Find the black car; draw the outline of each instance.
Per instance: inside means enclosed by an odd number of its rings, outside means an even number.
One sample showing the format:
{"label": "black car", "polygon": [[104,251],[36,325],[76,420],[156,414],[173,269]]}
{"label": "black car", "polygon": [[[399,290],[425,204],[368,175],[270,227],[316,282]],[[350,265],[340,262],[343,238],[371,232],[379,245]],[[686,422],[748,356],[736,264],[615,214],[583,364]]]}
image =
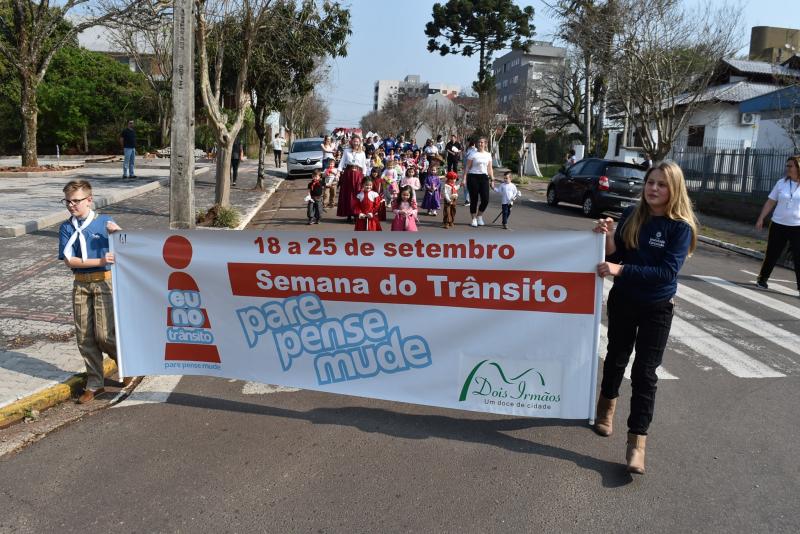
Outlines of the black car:
{"label": "black car", "polygon": [[640,201],[646,171],[640,166],[624,162],[592,158],[586,158],[566,169],[563,169],[552,178],[547,190],[547,203],[553,207],[560,202],[564,202],[581,205],[583,213],[588,217],[595,217],[604,211],[622,211],[626,208]]}

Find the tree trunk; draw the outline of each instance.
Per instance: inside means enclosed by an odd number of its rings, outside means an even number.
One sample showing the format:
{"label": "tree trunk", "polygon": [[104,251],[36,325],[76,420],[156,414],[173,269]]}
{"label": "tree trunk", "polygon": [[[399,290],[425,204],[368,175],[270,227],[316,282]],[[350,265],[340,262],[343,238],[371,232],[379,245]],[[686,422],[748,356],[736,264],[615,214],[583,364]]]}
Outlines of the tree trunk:
{"label": "tree trunk", "polygon": [[20,109],[23,126],[21,163],[23,167],[38,167],[37,144],[38,110],[36,95],[37,84],[30,76],[20,76],[21,88],[21,104]]}
{"label": "tree trunk", "polygon": [[591,100],[590,74],[591,64],[591,58],[587,53],[584,58],[585,62],[584,99],[584,142],[585,146],[584,151],[584,157],[590,153],[591,149],[591,113],[592,109]]}
{"label": "tree trunk", "polygon": [[84,152],[85,154],[89,154],[88,132],[88,128],[86,124],[83,127],[83,134]]}
{"label": "tree trunk", "polygon": [[217,153],[216,170],[215,204],[226,207],[230,206],[230,176],[233,139],[226,143],[222,140],[218,139],[219,148]]}
{"label": "tree trunk", "polygon": [[267,118],[268,114],[263,107],[257,106],[254,110],[255,118],[254,128],[259,140],[258,161],[257,180],[255,188],[263,191],[264,187],[263,183],[265,163],[267,155]]}

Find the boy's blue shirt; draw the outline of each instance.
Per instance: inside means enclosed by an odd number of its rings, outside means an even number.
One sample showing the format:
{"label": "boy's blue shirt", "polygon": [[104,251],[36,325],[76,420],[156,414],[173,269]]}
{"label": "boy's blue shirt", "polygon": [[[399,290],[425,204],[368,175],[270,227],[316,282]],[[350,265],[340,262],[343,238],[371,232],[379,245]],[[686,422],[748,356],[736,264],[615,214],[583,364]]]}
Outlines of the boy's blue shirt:
{"label": "boy's blue shirt", "polygon": [[[113,219],[107,215],[97,215],[87,228],[83,231],[87,245],[87,259],[101,259],[109,250],[109,236],[106,225],[109,221],[113,223]],[[64,248],[72,235],[76,231],[71,222],[71,218],[61,224],[59,231],[59,243],[58,260],[65,260]],[[72,269],[76,273],[86,273],[107,271],[111,269],[110,265],[105,266],[81,269]],[[78,238],[73,245],[73,257],[81,258],[80,240]],[[79,226],[84,221],[79,218]]]}

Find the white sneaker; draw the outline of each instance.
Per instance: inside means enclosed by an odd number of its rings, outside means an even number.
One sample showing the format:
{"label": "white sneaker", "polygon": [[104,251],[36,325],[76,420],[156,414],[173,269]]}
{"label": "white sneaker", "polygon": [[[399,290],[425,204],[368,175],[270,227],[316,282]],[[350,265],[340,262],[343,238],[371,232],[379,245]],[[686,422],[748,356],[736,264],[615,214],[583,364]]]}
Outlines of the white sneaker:
{"label": "white sneaker", "polygon": [[471,223],[470,224],[471,227],[477,227],[478,225],[477,219],[473,218]]}
{"label": "white sneaker", "polygon": [[480,226],[484,226],[485,224],[483,219],[482,216],[478,216],[477,219],[477,225]]}

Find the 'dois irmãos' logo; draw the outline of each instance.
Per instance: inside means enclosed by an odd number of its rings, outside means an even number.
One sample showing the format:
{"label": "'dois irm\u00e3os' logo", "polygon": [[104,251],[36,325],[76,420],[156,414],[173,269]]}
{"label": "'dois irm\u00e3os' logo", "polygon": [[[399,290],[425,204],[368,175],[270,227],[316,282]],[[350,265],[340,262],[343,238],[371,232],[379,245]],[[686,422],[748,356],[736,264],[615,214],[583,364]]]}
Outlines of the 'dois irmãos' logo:
{"label": "'dois irm\u00e3os' logo", "polygon": [[462,387],[459,398],[459,402],[480,402],[486,405],[520,408],[535,410],[551,410],[554,404],[561,403],[561,394],[549,391],[543,374],[533,368],[529,368],[516,376],[509,377],[499,363],[487,359],[480,362],[471,370]]}

